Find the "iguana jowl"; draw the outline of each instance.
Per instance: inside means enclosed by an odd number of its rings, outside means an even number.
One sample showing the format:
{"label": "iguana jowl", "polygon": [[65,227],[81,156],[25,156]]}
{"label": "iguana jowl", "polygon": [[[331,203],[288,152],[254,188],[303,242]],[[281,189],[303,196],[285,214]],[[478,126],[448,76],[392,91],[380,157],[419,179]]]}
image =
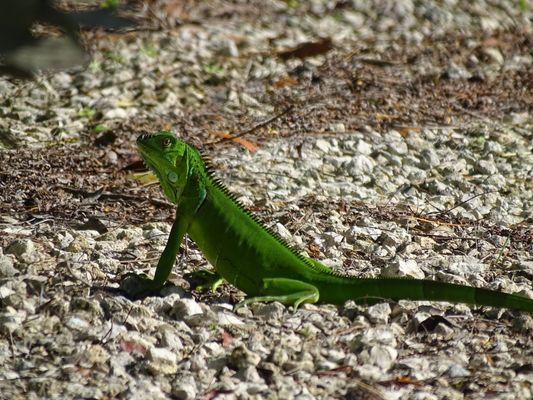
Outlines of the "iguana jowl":
{"label": "iguana jowl", "polygon": [[347,277],[333,271],[319,262],[303,256],[258,221],[254,216],[235,200],[234,196],[215,178],[197,150],[168,132],[140,136],[137,141],[139,153],[158,178],[165,194],[177,206],[176,217],[167,244],[161,256],[153,280],[143,275],[128,274],[120,286],[130,295],[137,296],[153,293],[162,287],[170,274],[180,245],[186,232],[197,245],[214,268],[216,273],[208,274],[214,288],[224,279],[246,293],[248,297],[242,304],[258,301],[276,301],[297,306],[304,302],[317,302],[341,304],[348,300],[372,302],[383,299],[433,300],[499,307],[533,312],[533,300],[521,296],[461,285],[429,280],[398,278],[365,278]]}

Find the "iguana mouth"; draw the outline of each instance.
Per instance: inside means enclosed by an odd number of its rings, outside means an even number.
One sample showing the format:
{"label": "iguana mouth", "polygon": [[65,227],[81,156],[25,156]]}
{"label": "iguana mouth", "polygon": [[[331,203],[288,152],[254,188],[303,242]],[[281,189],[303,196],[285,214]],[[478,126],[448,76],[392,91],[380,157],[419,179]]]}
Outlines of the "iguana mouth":
{"label": "iguana mouth", "polygon": [[144,165],[144,166],[148,168],[154,172],[157,172],[157,169],[154,163],[151,162],[149,155],[139,148],[139,152],[141,156],[141,159]]}
{"label": "iguana mouth", "polygon": [[139,136],[137,140],[137,145],[138,151],[141,156],[141,159],[144,165],[155,173],[158,174],[158,169],[156,163],[152,159],[152,157],[149,152],[150,146],[142,142],[142,140],[146,139],[154,135],[150,134],[144,134]]}

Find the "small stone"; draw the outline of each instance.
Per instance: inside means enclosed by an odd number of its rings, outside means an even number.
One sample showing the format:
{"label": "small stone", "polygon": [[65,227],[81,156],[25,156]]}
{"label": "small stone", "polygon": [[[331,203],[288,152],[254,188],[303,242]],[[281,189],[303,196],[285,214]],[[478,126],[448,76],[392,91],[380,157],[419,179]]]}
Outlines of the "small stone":
{"label": "small stone", "polygon": [[364,16],[357,12],[350,11],[350,9],[346,9],[342,14],[342,15],[344,19],[352,28],[356,30],[361,28],[361,27],[365,26],[366,20]]}
{"label": "small stone", "polygon": [[530,113],[526,111],[527,112],[512,112],[508,114],[503,118],[505,122],[517,125],[521,125],[527,123],[530,119]]}
{"label": "small stone", "polygon": [[406,260],[400,259],[396,259],[389,265],[382,270],[382,276],[391,277],[410,277],[419,279],[423,279],[425,276],[424,272],[419,268],[416,261],[412,259]]}
{"label": "small stone", "polygon": [[342,241],[344,239],[344,235],[339,234],[335,232],[329,231],[331,232],[324,232],[323,237],[327,246],[338,246]]}
{"label": "small stone", "polygon": [[485,47],[487,48],[483,48],[482,52],[488,57],[490,61],[500,65],[504,64],[504,58],[500,50],[494,47]]}
{"label": "small stone", "polygon": [[270,355],[270,361],[276,365],[280,367],[284,365],[289,359],[289,357],[287,351],[283,348],[279,347],[275,347],[272,351]]}
{"label": "small stone", "polygon": [[70,232],[66,232],[62,233],[58,233],[56,237],[58,242],[59,248],[62,249],[66,249],[74,239],[74,238]]}
{"label": "small stone", "polygon": [[113,109],[107,110],[104,114],[104,119],[124,119],[128,118],[128,114],[126,110],[122,108],[115,108]]}
{"label": "small stone", "polygon": [[292,241],[292,235],[290,232],[285,226],[278,222],[275,226],[275,230],[281,238],[288,241]]}
{"label": "small stone", "polygon": [[448,78],[453,80],[454,79],[467,79],[471,78],[472,74],[465,68],[456,64],[453,62],[451,62],[445,73],[447,77]]}
{"label": "small stone", "polygon": [[390,346],[372,346],[370,353],[371,360],[373,364],[378,366],[384,369],[389,369],[395,362],[397,358],[398,354],[397,350]]}
{"label": "small stone", "polygon": [[161,329],[161,344],[166,348],[172,349],[174,351],[183,349],[183,344],[179,336],[175,333],[175,329],[170,327]]}
{"label": "small stone", "polygon": [[68,89],[71,85],[73,80],[73,77],[69,74],[65,72],[58,72],[53,75],[52,82],[60,88],[64,89]]}
{"label": "small stone", "polygon": [[335,123],[330,125],[330,131],[338,133],[344,133],[346,130],[346,128],[344,124],[342,123]]}
{"label": "small stone", "polygon": [[493,160],[480,160],[475,164],[474,169],[474,171],[480,174],[485,175],[493,175],[499,172]]}
{"label": "small stone", "polygon": [[144,238],[149,240],[160,239],[166,239],[167,235],[166,233],[157,228],[154,228],[144,232],[143,235]]}
{"label": "small stone", "polygon": [[229,40],[229,39],[225,41],[224,46],[222,50],[223,54],[224,54],[231,57],[238,57],[239,55],[239,51],[237,46],[234,40]]}
{"label": "small stone", "polygon": [[0,332],[5,333],[12,333],[21,328],[23,323],[27,316],[25,312],[20,310],[18,311],[10,306],[6,306],[4,310],[6,310],[0,314]]}
{"label": "small stone", "polygon": [[130,240],[138,238],[143,234],[142,228],[138,227],[134,227],[136,228],[124,228],[117,231],[116,238],[120,240]]}
{"label": "small stone", "polygon": [[32,263],[38,261],[40,258],[40,256],[33,241],[29,239],[16,239],[8,245],[5,251],[6,254],[12,254],[20,261],[26,263]]}
{"label": "small stone", "polygon": [[148,360],[147,367],[149,371],[155,375],[160,374],[172,374],[176,373],[178,368],[177,361],[177,355],[167,349],[163,348],[156,348],[154,347],[149,350],[148,355]]}
{"label": "small stone", "polygon": [[436,241],[430,237],[422,236],[415,236],[414,238],[414,242],[420,245],[421,248],[429,250],[433,249],[433,247],[437,245]]}
{"label": "small stone", "polygon": [[193,379],[189,381],[185,380],[176,383],[175,388],[173,388],[172,392],[172,396],[180,400],[193,400],[197,398],[197,391],[196,386]]}
{"label": "small stone", "polygon": [[446,374],[451,378],[457,378],[466,377],[471,375],[469,371],[462,366],[454,363],[447,369]]}
{"label": "small stone", "polygon": [[82,318],[77,316],[71,316],[66,322],[65,324],[68,328],[79,331],[87,331],[91,325],[90,326],[89,322]]}
{"label": "small stone", "polygon": [[257,303],[251,305],[255,315],[264,319],[268,321],[274,321],[279,320],[282,316],[286,309],[281,303],[277,302],[274,302],[265,304]]}
{"label": "small stone", "polygon": [[259,355],[247,349],[246,345],[240,345],[233,350],[230,356],[230,360],[229,361],[231,365],[239,369],[248,367],[249,366],[257,366],[261,360]]}
{"label": "small stone", "polygon": [[235,314],[224,312],[218,312],[217,315],[217,324],[220,326],[242,325],[244,325],[244,322],[239,318],[234,315]]}
{"label": "small stone", "polygon": [[429,377],[432,373],[429,367],[430,363],[427,358],[415,357],[408,357],[402,359],[398,362],[399,366],[405,367],[411,370],[410,375],[418,379],[425,379]]}
{"label": "small stone", "polygon": [[421,151],[421,157],[419,165],[421,169],[427,169],[432,168],[440,164],[440,159],[435,150],[431,148],[427,148]]}
{"label": "small stone", "polygon": [[438,323],[434,330],[434,332],[444,337],[452,337],[452,334],[453,336],[455,332],[453,328],[443,323]]}
{"label": "small stone", "polygon": [[179,299],[174,302],[170,315],[174,318],[180,320],[190,316],[203,313],[203,311],[199,304],[193,299],[186,298],[184,299]]}
{"label": "small stone", "polygon": [[432,178],[428,180],[422,185],[428,190],[429,193],[437,195],[445,195],[449,194],[450,190],[450,189],[446,184],[436,179]]}
{"label": "small stone", "polygon": [[253,366],[247,366],[239,371],[236,375],[237,378],[242,381],[247,382],[261,382],[263,381],[261,377],[259,375],[257,369]]}
{"label": "small stone", "polygon": [[84,236],[79,235],[74,238],[74,239],[68,246],[66,249],[68,252],[77,253],[81,253],[91,248],[91,244],[89,240]]}
{"label": "small stone", "polygon": [[367,156],[371,154],[373,150],[371,144],[368,143],[362,140],[359,140],[357,143],[356,148],[357,152],[363,155],[367,155]]}
{"label": "small stone", "polygon": [[12,256],[6,256],[8,255],[4,256],[0,256],[0,278],[5,277],[11,277],[17,274],[18,271],[14,267],[13,259]]}
{"label": "small stone", "polygon": [[382,345],[375,345],[370,348],[370,351],[364,350],[359,356],[359,358],[363,363],[375,365],[382,369],[386,370],[392,367],[396,360],[398,355],[398,353],[396,349],[390,346]]}
{"label": "small stone", "polygon": [[250,107],[260,108],[262,105],[253,97],[245,93],[241,93],[240,96],[241,103],[245,106]]}
{"label": "small stone", "polygon": [[374,323],[388,323],[389,318],[391,313],[391,309],[389,303],[379,303],[369,307],[368,306],[367,313],[370,321]]}
{"label": "small stone", "polygon": [[325,153],[329,153],[329,152],[331,148],[331,144],[327,141],[323,139],[317,139],[315,143],[315,147]]}
{"label": "small stone", "polygon": [[372,159],[364,155],[355,155],[352,159],[348,164],[346,168],[350,176],[355,177],[368,174],[375,168],[376,162]]}
{"label": "small stone", "polygon": [[100,345],[92,345],[85,354],[85,356],[90,365],[101,365],[107,362],[110,356],[106,349]]}
{"label": "small stone", "polygon": [[401,156],[407,155],[409,150],[408,147],[407,143],[404,141],[393,141],[395,142],[388,144],[388,149],[391,154],[395,154]]}
{"label": "small stone", "polygon": [[379,236],[377,240],[379,243],[385,246],[393,247],[397,247],[402,244],[402,240],[399,236],[392,232],[382,231]]}
{"label": "small stone", "polygon": [[0,300],[4,299],[16,293],[15,291],[5,285],[4,286],[0,286]]}

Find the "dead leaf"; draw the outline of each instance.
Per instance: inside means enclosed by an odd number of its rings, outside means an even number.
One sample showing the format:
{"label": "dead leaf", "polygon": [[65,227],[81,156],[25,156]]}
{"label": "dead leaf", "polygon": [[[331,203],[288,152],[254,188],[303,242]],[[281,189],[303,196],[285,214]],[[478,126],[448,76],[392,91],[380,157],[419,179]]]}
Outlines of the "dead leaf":
{"label": "dead leaf", "polygon": [[422,130],[420,128],[412,126],[405,126],[403,127],[397,127],[398,131],[402,137],[406,137],[410,134],[408,133],[418,133]]}
{"label": "dead leaf", "polygon": [[86,378],[90,377],[91,373],[91,370],[87,368],[79,367],[78,368],[78,372],[82,377]]}
{"label": "dead leaf", "polygon": [[331,38],[324,38],[320,40],[313,42],[306,42],[299,45],[292,49],[282,51],[278,52],[278,55],[281,59],[286,60],[291,58],[295,58],[304,59],[306,58],[324,54],[331,50],[333,47],[333,43]]}
{"label": "dead leaf", "polygon": [[146,171],[144,172],[134,172],[130,174],[128,174],[128,178],[134,180],[138,182],[143,186],[149,185],[158,182],[158,179],[156,175],[151,171]]}
{"label": "dead leaf", "polygon": [[338,374],[339,372],[350,373],[354,370],[353,369],[352,367],[348,365],[343,365],[338,367],[323,371],[318,371],[316,374],[319,376],[333,376]]}
{"label": "dead leaf", "polygon": [[307,249],[309,254],[314,258],[319,258],[321,254],[320,249],[316,244],[312,243],[308,245]]}
{"label": "dead leaf", "polygon": [[481,43],[481,47],[497,47],[501,45],[501,40],[495,37],[492,37],[488,38]]}
{"label": "dead leaf", "polygon": [[376,114],[375,112],[375,119],[378,121],[389,121],[393,119],[393,116],[389,114],[386,114],[377,112]]}
{"label": "dead leaf", "polygon": [[277,88],[290,87],[296,85],[299,81],[295,78],[290,76],[286,76],[279,79],[273,82],[273,86]]}
{"label": "dead leaf", "polygon": [[210,133],[216,136],[226,139],[230,139],[235,142],[246,148],[248,150],[253,153],[257,151],[258,149],[256,145],[250,141],[241,137],[235,137],[228,132],[222,131],[211,131]]}
{"label": "dead leaf", "polygon": [[205,393],[203,398],[201,399],[206,400],[211,400],[216,398],[221,394],[228,394],[232,393],[232,390],[228,390],[222,389],[223,390],[212,389]]}
{"label": "dead leaf", "polygon": [[119,344],[120,347],[122,351],[129,353],[138,353],[142,355],[145,355],[147,351],[146,347],[137,342],[125,340],[121,340]]}
{"label": "dead leaf", "polygon": [[222,346],[225,347],[226,347],[230,346],[233,341],[233,336],[231,336],[231,334],[224,330],[222,333]]}
{"label": "dead leaf", "polygon": [[383,385],[412,385],[419,386],[423,385],[423,383],[419,381],[413,379],[407,376],[402,376],[386,381],[380,381],[379,383]]}

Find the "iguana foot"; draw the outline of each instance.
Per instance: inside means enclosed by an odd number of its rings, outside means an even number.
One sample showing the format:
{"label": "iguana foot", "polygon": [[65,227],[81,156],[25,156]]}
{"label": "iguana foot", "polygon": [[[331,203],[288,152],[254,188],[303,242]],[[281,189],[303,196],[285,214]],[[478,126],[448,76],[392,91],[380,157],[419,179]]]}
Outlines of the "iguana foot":
{"label": "iguana foot", "polygon": [[198,280],[202,282],[195,286],[195,290],[202,291],[215,291],[221,284],[225,282],[225,279],[216,272],[211,271],[203,269],[187,274],[186,278],[191,278],[194,280]]}
{"label": "iguana foot", "polygon": [[124,292],[125,292],[128,297],[136,299],[143,298],[151,295],[155,295],[161,288],[162,286],[158,284],[146,275],[142,274],[129,273],[122,276],[119,288]]}
{"label": "iguana foot", "polygon": [[278,301],[287,305],[293,305],[295,312],[301,303],[305,302],[314,303],[318,301],[319,297],[319,291],[315,286],[301,281],[285,278],[263,278],[263,291],[266,295],[248,298],[238,303],[234,306],[234,310],[253,303],[260,302],[267,302]]}

